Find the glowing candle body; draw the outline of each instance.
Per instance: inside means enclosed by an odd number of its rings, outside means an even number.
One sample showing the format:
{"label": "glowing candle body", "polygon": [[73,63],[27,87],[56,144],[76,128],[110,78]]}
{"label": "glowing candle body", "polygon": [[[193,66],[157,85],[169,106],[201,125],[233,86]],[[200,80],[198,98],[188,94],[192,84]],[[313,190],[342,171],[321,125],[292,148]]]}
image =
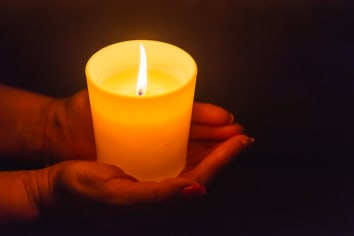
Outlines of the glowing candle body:
{"label": "glowing candle body", "polygon": [[[160,180],[178,175],[185,165],[195,86],[197,69],[194,60],[184,51],[172,45],[160,42],[159,41],[130,41],[114,44],[102,49],[91,57],[86,67],[86,72],[96,143],[98,161],[116,165],[129,174],[140,180]],[[139,97],[136,92],[136,86],[139,64],[139,46],[141,42],[146,49],[148,73],[146,74],[148,79],[146,93]]]}

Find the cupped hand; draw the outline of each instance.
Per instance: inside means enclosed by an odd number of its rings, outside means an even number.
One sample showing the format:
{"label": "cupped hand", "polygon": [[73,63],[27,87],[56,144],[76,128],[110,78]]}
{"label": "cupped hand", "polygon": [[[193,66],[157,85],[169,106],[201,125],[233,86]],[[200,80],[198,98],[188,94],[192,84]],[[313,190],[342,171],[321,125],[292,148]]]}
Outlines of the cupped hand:
{"label": "cupped hand", "polygon": [[[193,109],[190,137],[186,167],[179,176],[158,182],[150,182],[139,181],[128,175],[118,167],[92,161],[66,161],[45,169],[41,172],[43,177],[38,178],[38,182],[41,187],[40,200],[42,209],[54,209],[64,211],[74,211],[78,212],[99,205],[121,207],[168,202],[172,200],[180,200],[204,196],[205,192],[205,186],[227,165],[243,150],[253,143],[254,139],[242,134],[243,130],[242,126],[234,122],[233,116],[225,110],[215,105],[202,103],[195,103]],[[85,155],[89,154],[87,159],[93,159],[94,143],[87,91],[82,91],[67,101],[66,116],[73,134],[80,138],[79,146],[85,154],[78,159],[85,159]],[[87,144],[93,147],[86,147]],[[72,144],[71,148],[76,146]]]}

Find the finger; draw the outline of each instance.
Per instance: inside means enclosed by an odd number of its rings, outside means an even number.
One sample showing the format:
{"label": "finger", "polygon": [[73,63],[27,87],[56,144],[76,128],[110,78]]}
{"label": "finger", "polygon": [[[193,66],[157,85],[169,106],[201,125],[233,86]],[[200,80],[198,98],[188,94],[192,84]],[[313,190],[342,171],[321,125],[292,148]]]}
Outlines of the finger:
{"label": "finger", "polygon": [[75,192],[75,195],[98,202],[110,205],[124,206],[147,203],[155,203],[164,202],[175,197],[177,197],[184,193],[184,188],[194,186],[198,186],[198,183],[193,180],[182,178],[171,178],[160,182],[146,181],[139,181],[123,172],[124,171],[115,166],[101,163],[94,162],[69,161],[56,166],[61,167],[58,174],[58,170],[56,175],[60,174],[60,179],[63,180],[63,188],[67,188],[69,192]]}
{"label": "finger", "polygon": [[108,182],[106,186],[110,190],[111,194],[110,198],[112,203],[116,205],[122,205],[126,206],[129,205],[159,203],[163,203],[173,199],[186,197],[186,193],[191,193],[191,190],[197,193],[199,192],[200,195],[205,194],[205,191],[202,191],[203,187],[194,181],[192,180],[181,178],[173,178],[158,182],[147,182],[133,181],[129,180],[122,182],[122,179],[113,179]]}
{"label": "finger", "polygon": [[190,177],[195,180],[199,183],[203,185],[207,183],[217,175],[222,169],[224,167],[229,163],[243,150],[253,143],[254,139],[249,137],[245,135],[236,135],[218,146],[218,147],[203,160],[199,164],[194,170],[189,173]]}
{"label": "finger", "polygon": [[224,109],[218,106],[212,104],[204,103],[194,103],[192,115],[192,122],[197,123],[212,125],[224,125],[233,123],[234,119],[233,115]]}
{"label": "finger", "polygon": [[190,138],[196,140],[224,140],[232,137],[239,134],[243,133],[243,128],[241,125],[237,124],[228,125],[224,126],[210,126],[199,124],[192,124],[190,134]]}

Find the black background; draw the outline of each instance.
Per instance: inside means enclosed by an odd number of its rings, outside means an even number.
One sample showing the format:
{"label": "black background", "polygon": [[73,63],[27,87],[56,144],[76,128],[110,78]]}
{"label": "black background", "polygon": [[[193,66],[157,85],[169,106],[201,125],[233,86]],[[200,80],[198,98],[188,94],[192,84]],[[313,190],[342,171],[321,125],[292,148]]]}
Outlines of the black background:
{"label": "black background", "polygon": [[[0,1],[0,79],[2,83],[57,97],[68,96],[86,86],[84,71],[87,60],[94,52],[111,43],[133,39],[151,39],[169,42],[187,50],[198,63],[198,79],[195,99],[220,105],[235,113],[238,121],[246,126],[246,132],[256,138],[256,143],[227,168],[208,188],[208,196],[203,200],[170,212],[156,222],[152,221],[154,212],[144,213],[134,221],[130,219],[102,227],[92,225],[42,226],[37,229],[64,233],[81,232],[98,233],[102,231],[116,235],[123,229],[126,235],[139,232],[168,234],[255,235],[352,235],[354,231],[354,154],[353,150],[354,54],[354,5],[353,1],[278,0],[268,1],[196,0],[164,1],[160,0],[100,1],[96,0],[78,1]],[[144,218],[150,219],[147,224]]]}

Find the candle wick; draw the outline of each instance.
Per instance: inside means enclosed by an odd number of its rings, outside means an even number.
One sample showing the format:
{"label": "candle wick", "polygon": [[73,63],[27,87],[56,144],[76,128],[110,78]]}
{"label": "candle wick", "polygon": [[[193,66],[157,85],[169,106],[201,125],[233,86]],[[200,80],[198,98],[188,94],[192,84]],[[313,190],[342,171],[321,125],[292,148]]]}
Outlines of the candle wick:
{"label": "candle wick", "polygon": [[138,90],[138,95],[141,96],[143,95],[143,90],[144,89],[140,88]]}

